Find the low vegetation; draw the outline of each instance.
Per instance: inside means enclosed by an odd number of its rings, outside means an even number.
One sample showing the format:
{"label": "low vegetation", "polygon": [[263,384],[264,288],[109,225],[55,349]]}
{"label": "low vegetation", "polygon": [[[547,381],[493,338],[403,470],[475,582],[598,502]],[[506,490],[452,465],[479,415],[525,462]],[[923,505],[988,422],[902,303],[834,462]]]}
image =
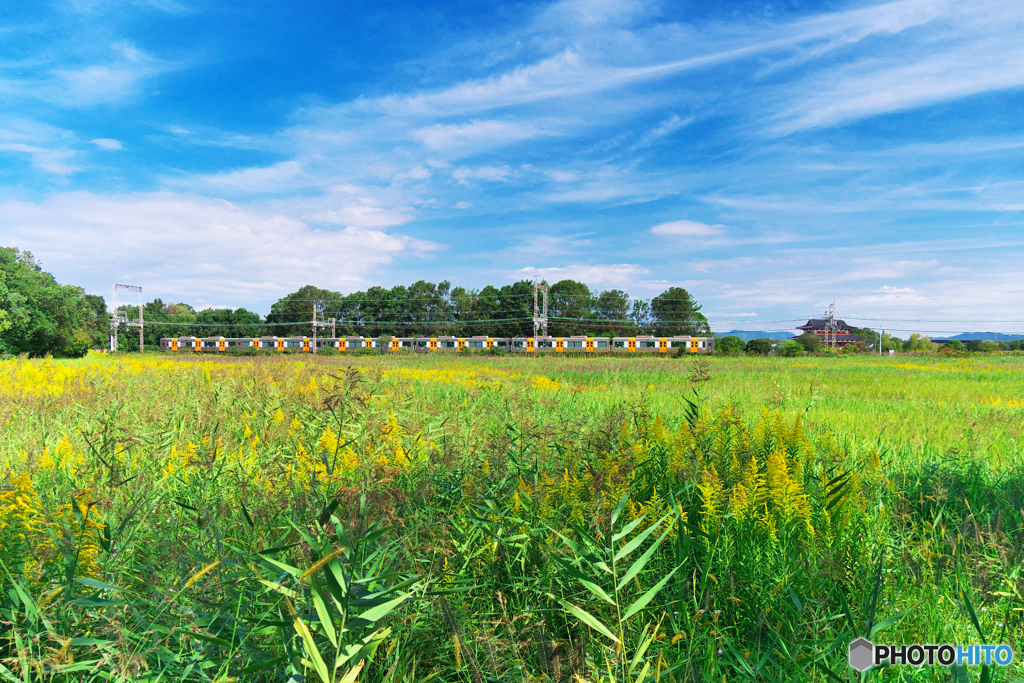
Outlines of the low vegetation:
{"label": "low vegetation", "polygon": [[[856,680],[846,663],[847,642],[861,635],[894,642],[1021,643],[1024,488],[1021,435],[1024,400],[1021,356],[729,358],[291,357],[91,357],[73,361],[14,359],[0,363],[0,623],[0,678],[10,681],[814,681]],[[1016,680],[1022,671],[893,667],[867,674],[881,680]]]}

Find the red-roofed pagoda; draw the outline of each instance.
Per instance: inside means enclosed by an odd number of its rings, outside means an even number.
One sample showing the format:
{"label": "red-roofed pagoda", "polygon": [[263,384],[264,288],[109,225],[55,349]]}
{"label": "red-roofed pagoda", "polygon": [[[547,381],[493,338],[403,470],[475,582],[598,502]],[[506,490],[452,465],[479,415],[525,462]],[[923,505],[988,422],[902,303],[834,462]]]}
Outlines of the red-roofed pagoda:
{"label": "red-roofed pagoda", "polygon": [[[863,341],[863,337],[852,334],[852,329],[843,319],[835,319],[836,330],[829,338],[827,327],[827,320],[823,318],[818,319],[812,318],[804,325],[797,327],[803,333],[811,333],[817,335],[825,344],[827,340],[834,340],[836,348],[843,348],[847,345],[859,341]],[[793,341],[798,337],[792,337]]]}

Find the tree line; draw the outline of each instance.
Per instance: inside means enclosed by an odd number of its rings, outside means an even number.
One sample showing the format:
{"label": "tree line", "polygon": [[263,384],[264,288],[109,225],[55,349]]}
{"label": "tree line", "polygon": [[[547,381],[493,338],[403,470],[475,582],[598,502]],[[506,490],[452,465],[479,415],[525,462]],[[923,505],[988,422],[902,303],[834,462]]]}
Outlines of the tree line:
{"label": "tree line", "polygon": [[26,353],[34,356],[79,357],[99,345],[107,338],[109,319],[103,297],[85,294],[80,287],[59,284],[52,275],[44,271],[31,252],[0,246],[0,356]]}
{"label": "tree line", "polygon": [[[266,318],[244,308],[196,310],[188,304],[155,299],[144,304],[144,345],[156,349],[161,337],[210,337],[309,336],[314,305],[320,320],[336,319],[336,335],[375,336],[532,336],[534,285],[526,280],[500,286],[489,285],[479,290],[451,286],[446,280],[436,284],[421,280],[409,286],[376,287],[346,295],[309,284],[275,302]],[[10,247],[0,247],[0,357],[25,353],[33,356],[80,357],[91,348],[105,348],[109,342],[110,318],[104,297],[86,294],[80,287],[59,284],[30,253]],[[583,282],[563,280],[549,286],[549,333],[554,336],[711,335],[710,327],[697,302],[684,288],[672,287],[650,300],[636,299],[619,289],[593,291]],[[814,353],[820,351],[821,340],[806,333],[794,341],[752,340],[748,343],[736,337],[722,337],[717,344],[718,353]],[[904,340],[886,334],[881,337],[882,351],[935,351],[938,345],[916,333]],[[1021,340],[998,342],[976,340],[966,343],[950,342],[946,349],[972,351],[1020,350]],[[878,349],[879,333],[868,328],[850,330],[865,339],[857,345],[861,351]],[[137,329],[120,327],[119,346],[127,351],[138,348]],[[137,306],[126,304],[119,307],[120,314],[136,320]]]}
{"label": "tree line", "polygon": [[[478,290],[452,286],[449,282],[432,283],[420,281],[408,286],[373,287],[346,295],[309,284],[275,301],[265,319],[243,308],[196,310],[184,303],[165,303],[160,299],[144,304],[145,345],[157,345],[160,337],[202,337],[311,336],[314,307],[318,321],[333,321],[336,336],[398,337],[447,336],[533,336],[534,285],[528,280],[502,286],[490,285]],[[626,336],[640,334],[673,335],[710,335],[710,326],[699,305],[684,288],[670,288],[652,300],[634,299],[621,290],[593,291],[583,283],[566,279],[550,286],[548,298],[549,335]],[[121,329],[118,343],[126,350],[137,346],[137,331]],[[120,306],[121,315],[137,319],[137,306]],[[330,336],[330,328],[319,328],[317,336]]]}
{"label": "tree line", "polygon": [[[526,280],[498,287],[490,285],[478,290],[452,286],[447,280],[436,284],[421,280],[409,286],[376,287],[346,295],[308,285],[274,303],[265,322],[276,325],[271,333],[281,336],[295,334],[292,324],[310,320],[316,305],[319,319],[335,318],[337,335],[388,336],[533,336],[534,283]],[[710,328],[700,306],[685,289],[673,287],[651,300],[634,299],[621,290],[592,291],[585,283],[563,279],[549,287],[548,300],[549,334],[553,336],[589,335],[594,336],[622,336],[638,334],[679,335],[710,334]]]}

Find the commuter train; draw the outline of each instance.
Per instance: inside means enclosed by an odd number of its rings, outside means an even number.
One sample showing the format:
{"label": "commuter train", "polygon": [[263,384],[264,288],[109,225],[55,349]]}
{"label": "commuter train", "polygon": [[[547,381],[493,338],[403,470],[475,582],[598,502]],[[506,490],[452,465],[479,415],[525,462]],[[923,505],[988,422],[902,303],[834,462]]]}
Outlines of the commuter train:
{"label": "commuter train", "polygon": [[432,337],[358,337],[352,336],[339,338],[281,337],[266,336],[255,338],[196,337],[160,338],[161,351],[214,353],[252,348],[272,351],[311,352],[327,349],[334,349],[340,352],[373,349],[383,353],[411,352],[424,353],[456,352],[465,349],[482,351],[496,348],[512,353],[534,354],[543,352],[593,354],[608,353],[677,353],[683,348],[689,353],[713,353],[716,340],[712,337],[675,336],[671,337],[637,336],[633,337],[593,337],[581,336],[559,337],[546,336],[532,337],[489,337],[485,336],[463,337],[446,336]]}

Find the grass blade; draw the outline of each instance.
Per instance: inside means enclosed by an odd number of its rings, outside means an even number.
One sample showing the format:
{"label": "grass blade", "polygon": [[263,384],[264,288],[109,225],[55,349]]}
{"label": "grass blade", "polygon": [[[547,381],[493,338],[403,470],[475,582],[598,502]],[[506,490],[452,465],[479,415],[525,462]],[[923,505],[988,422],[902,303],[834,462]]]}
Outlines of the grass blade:
{"label": "grass blade", "polygon": [[660,581],[632,604],[627,610],[622,617],[622,621],[624,622],[644,608],[656,596],[672,577],[680,567],[676,567]]}
{"label": "grass blade", "polygon": [[621,644],[620,639],[614,635],[608,628],[595,617],[581,608],[574,605],[563,600],[558,600],[564,609],[571,613],[581,621],[602,634],[617,644]]}

